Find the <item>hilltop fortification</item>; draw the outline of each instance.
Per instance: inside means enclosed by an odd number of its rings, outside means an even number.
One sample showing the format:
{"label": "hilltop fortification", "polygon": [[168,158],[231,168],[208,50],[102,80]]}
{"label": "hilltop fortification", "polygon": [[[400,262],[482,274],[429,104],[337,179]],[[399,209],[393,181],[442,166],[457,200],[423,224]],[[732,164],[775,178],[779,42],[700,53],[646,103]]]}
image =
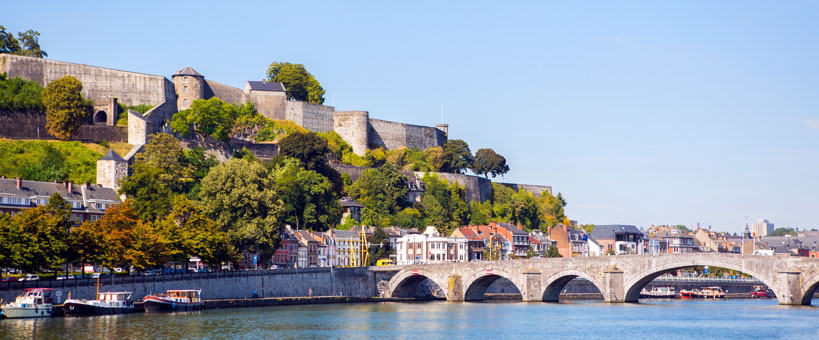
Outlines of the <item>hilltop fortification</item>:
{"label": "hilltop fortification", "polygon": [[[5,72],[10,77],[17,77],[37,82],[42,86],[67,75],[75,77],[83,83],[83,96],[101,103],[110,103],[113,98],[126,105],[149,105],[154,107],[142,117],[129,117],[128,140],[130,144],[138,145],[144,143],[146,136],[162,130],[176,112],[189,108],[194,100],[216,97],[233,104],[253,103],[258,112],[270,119],[290,120],[311,131],[320,132],[336,131],[351,146],[356,154],[363,155],[368,148],[396,149],[402,147],[423,149],[443,145],[447,139],[447,126],[429,127],[374,119],[370,119],[368,111],[336,111],[334,107],[298,101],[287,100],[284,86],[280,83],[259,81],[247,81],[241,89],[222,84],[208,79],[191,67],[185,67],[172,75],[170,80],[163,76],[44,59],[2,54],[0,58],[0,73]],[[95,105],[94,124],[104,123],[109,125],[117,120],[114,105]]]}

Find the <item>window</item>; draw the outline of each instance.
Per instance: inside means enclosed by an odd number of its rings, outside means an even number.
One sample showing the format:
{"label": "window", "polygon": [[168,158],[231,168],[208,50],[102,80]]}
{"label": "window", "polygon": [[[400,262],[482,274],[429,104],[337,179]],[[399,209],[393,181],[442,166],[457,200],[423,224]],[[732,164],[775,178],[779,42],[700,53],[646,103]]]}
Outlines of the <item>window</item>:
{"label": "window", "polygon": [[188,99],[183,99],[183,106],[186,106],[184,107],[188,106]]}
{"label": "window", "polygon": [[187,93],[188,89],[188,87],[186,84],[183,88],[183,92],[186,93]]}
{"label": "window", "polygon": [[186,76],[187,77],[183,77],[183,82],[186,83],[188,82],[188,77]]}

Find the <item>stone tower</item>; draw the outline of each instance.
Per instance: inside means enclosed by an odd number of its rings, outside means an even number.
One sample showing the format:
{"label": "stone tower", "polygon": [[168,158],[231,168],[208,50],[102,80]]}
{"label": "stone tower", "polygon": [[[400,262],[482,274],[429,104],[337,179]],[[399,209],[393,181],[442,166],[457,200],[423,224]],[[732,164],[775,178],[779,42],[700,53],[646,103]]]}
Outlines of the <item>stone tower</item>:
{"label": "stone tower", "polygon": [[368,147],[369,137],[368,131],[369,119],[369,113],[366,111],[336,111],[333,116],[334,120],[333,130],[339,134],[352,148],[354,153],[361,156],[365,154]]}
{"label": "stone tower", "polygon": [[107,188],[119,189],[120,185],[120,180],[128,176],[128,166],[127,161],[122,158],[110,149],[102,158],[97,161],[97,172],[96,183]]}
{"label": "stone tower", "polygon": [[188,66],[178,71],[172,76],[175,89],[178,96],[177,99],[177,106],[179,111],[190,108],[194,100],[203,99],[204,95],[205,83],[204,76],[189,66]]}

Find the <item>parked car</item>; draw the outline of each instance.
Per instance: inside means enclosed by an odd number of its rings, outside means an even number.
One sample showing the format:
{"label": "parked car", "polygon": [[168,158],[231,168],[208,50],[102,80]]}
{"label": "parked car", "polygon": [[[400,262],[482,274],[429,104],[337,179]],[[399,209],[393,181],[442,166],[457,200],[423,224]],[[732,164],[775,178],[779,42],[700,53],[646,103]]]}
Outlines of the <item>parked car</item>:
{"label": "parked car", "polygon": [[35,274],[28,274],[26,275],[19,280],[21,281],[37,281],[39,280],[39,276]]}
{"label": "parked car", "polygon": [[21,278],[14,276],[6,276],[8,277],[3,277],[2,282],[16,282]]}
{"label": "parked car", "polygon": [[57,280],[74,279],[75,277],[71,274],[67,274],[69,275],[61,275],[56,277]]}
{"label": "parked car", "polygon": [[97,279],[101,277],[101,273],[96,273],[96,272],[91,274],[90,278],[95,279]]}

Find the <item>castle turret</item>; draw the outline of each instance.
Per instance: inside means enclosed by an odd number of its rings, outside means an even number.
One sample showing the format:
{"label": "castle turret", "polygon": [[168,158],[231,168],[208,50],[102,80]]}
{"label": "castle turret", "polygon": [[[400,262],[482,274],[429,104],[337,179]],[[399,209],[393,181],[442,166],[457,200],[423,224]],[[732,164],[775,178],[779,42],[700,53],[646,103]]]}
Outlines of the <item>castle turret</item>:
{"label": "castle turret", "polygon": [[97,174],[96,183],[106,188],[119,189],[121,180],[127,177],[128,169],[127,161],[111,150],[110,150],[101,158],[97,162]]}
{"label": "castle turret", "polygon": [[177,95],[177,106],[180,111],[190,108],[194,100],[203,99],[204,95],[205,83],[204,76],[191,67],[188,66],[178,71],[172,76],[174,85]]}
{"label": "castle turret", "polygon": [[436,128],[444,132],[444,133],[448,138],[448,124],[447,124],[441,123],[443,124],[436,124]]}
{"label": "castle turret", "polygon": [[362,156],[365,154],[368,147],[368,131],[369,113],[366,111],[336,111],[333,116],[334,120],[333,130],[341,136],[343,140],[350,144],[355,154]]}

